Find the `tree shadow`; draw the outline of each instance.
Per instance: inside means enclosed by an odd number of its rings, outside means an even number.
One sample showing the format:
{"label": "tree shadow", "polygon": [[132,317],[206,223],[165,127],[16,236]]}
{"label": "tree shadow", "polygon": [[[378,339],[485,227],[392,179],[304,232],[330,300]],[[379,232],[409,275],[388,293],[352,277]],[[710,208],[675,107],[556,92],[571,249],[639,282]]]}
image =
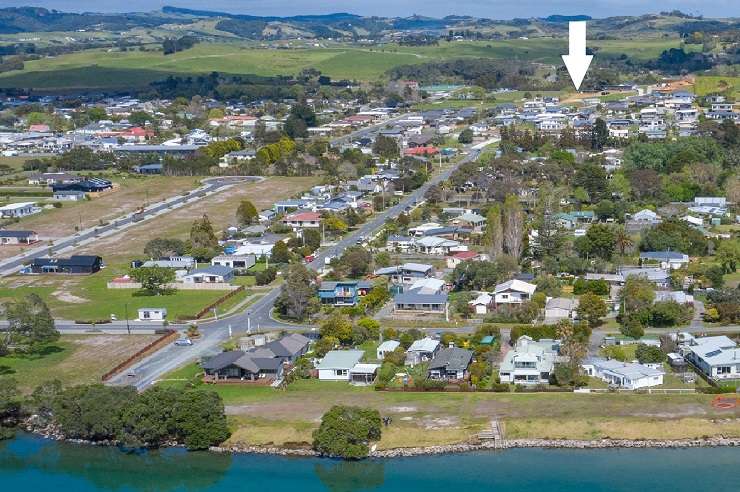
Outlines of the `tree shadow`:
{"label": "tree shadow", "polygon": [[15,374],[16,372],[15,370],[8,366],[0,365],[0,376]]}

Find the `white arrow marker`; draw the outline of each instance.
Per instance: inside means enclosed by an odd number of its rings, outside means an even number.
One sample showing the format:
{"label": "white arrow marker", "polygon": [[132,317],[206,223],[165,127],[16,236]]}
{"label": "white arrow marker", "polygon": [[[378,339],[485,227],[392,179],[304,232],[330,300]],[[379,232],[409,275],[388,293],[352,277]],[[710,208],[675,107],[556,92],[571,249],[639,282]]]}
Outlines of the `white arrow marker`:
{"label": "white arrow marker", "polygon": [[594,56],[586,54],[586,21],[571,21],[569,24],[569,54],[561,56],[577,91],[579,89]]}

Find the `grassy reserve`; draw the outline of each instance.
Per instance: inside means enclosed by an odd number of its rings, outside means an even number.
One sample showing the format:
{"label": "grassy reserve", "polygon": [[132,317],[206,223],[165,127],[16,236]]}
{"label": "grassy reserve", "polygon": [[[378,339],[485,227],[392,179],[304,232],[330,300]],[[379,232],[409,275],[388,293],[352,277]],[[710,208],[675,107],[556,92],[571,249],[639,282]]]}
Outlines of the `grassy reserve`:
{"label": "grassy reserve", "polygon": [[[310,442],[311,433],[318,425],[321,415],[333,404],[357,405],[378,409],[383,416],[391,416],[394,422],[384,430],[379,449],[425,445],[429,446],[466,442],[488,426],[491,419],[498,418],[503,422],[507,439],[539,438],[584,439],[614,438],[619,439],[684,439],[708,436],[740,436],[740,427],[733,410],[721,411],[711,407],[712,395],[695,394],[673,395],[538,393],[449,393],[379,392],[370,387],[354,387],[341,382],[326,382],[315,380],[299,380],[280,390],[259,386],[231,385],[211,386],[223,397],[233,434],[229,444],[266,445],[293,445]],[[199,368],[195,363],[169,373],[161,384],[180,388],[198,380]],[[295,408],[302,408],[298,415]]]}

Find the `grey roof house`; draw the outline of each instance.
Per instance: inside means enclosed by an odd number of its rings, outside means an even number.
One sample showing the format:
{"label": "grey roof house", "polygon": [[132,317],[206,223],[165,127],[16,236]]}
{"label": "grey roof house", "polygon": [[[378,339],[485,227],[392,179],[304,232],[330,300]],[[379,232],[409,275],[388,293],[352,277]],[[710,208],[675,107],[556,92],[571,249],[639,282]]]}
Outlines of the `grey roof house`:
{"label": "grey roof house", "polygon": [[473,355],[472,351],[455,347],[448,347],[439,351],[430,362],[428,368],[428,374],[430,379],[455,380],[462,380],[467,378],[468,374],[468,368],[472,361]]}

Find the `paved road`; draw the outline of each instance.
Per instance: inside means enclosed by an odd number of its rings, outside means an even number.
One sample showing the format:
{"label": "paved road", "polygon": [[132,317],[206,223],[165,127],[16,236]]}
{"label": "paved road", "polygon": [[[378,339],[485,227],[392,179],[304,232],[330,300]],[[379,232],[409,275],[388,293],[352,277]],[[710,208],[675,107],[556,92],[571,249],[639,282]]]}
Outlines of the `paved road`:
{"label": "paved road", "polygon": [[[180,346],[170,345],[153,354],[127,371],[113,378],[109,383],[120,385],[132,384],[141,390],[149,386],[170,371],[202,356],[220,352],[220,345],[232,335],[245,333],[250,329],[278,329],[304,331],[311,328],[304,325],[291,325],[273,319],[271,315],[275,300],[282,289],[278,287],[270,291],[241,313],[215,321],[199,324],[199,329],[202,335],[192,346]],[[434,176],[421,187],[403,198],[399,203],[375,215],[358,229],[347,235],[335,245],[318,252],[314,261],[307,266],[316,270],[322,267],[326,257],[340,254],[348,247],[357,243],[359,238],[371,236],[378,232],[385,222],[386,218],[398,215],[408,207],[412,207],[421,201],[428,188],[447,179],[460,164],[478,159],[480,151],[472,151],[454,166]]]}
{"label": "paved road", "polygon": [[19,255],[0,261],[0,276],[5,276],[17,273],[20,267],[34,259],[47,256],[52,253],[58,253],[92,240],[96,237],[115,233],[132,226],[152,219],[156,217],[167,213],[173,209],[186,203],[199,200],[213,193],[242,182],[263,180],[266,178],[254,176],[230,176],[228,177],[211,178],[203,180],[203,186],[192,191],[186,195],[177,195],[160,202],[152,204],[144,208],[143,217],[138,219],[135,213],[130,213],[111,221],[107,225],[86,229],[76,234],[55,240],[53,246],[43,245]]}

